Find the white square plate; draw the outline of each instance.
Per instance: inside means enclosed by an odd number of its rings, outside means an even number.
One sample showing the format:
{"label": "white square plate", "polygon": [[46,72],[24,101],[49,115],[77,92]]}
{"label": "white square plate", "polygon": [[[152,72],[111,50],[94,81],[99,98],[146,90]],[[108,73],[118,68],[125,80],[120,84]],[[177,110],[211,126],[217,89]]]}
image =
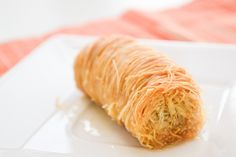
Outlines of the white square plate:
{"label": "white square plate", "polygon": [[[206,122],[202,131],[196,139],[162,151],[152,151],[141,148],[136,140],[128,133],[109,118],[104,111],[85,99],[81,93],[75,89],[72,70],[74,58],[78,52],[85,44],[94,40],[94,38],[79,37],[71,36],[59,36],[51,39],[36,49],[34,53],[0,80],[0,105],[1,109],[0,114],[1,121],[0,132],[0,138],[5,140],[0,142],[0,147],[19,148],[25,150],[36,150],[46,152],[53,152],[70,155],[91,156],[130,156],[166,156],[184,157],[189,155],[198,157],[205,156],[234,156],[236,152],[235,148],[236,134],[236,86],[234,83],[236,79],[236,46],[232,45],[227,45],[205,44],[201,43],[197,44],[182,42],[177,42],[146,40],[140,40],[141,43],[148,45],[167,55],[188,70],[199,84],[202,90],[202,96],[206,113]],[[61,102],[57,106],[59,109],[56,113],[54,109],[56,97]],[[20,127],[20,134],[11,129]],[[6,118],[10,119],[10,128],[6,123]],[[15,105],[20,109],[14,110]],[[17,98],[12,100],[12,95]],[[2,105],[7,103],[9,107]],[[2,112],[9,114],[2,115]]]}

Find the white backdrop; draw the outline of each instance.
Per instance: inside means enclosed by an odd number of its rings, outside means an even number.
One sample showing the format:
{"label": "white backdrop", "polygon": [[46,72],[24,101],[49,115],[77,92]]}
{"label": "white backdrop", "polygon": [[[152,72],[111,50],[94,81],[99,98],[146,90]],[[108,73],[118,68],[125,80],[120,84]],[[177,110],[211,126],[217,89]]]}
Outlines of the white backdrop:
{"label": "white backdrop", "polygon": [[6,41],[11,39],[24,37],[32,35],[37,35],[54,29],[59,27],[64,26],[83,23],[87,21],[93,20],[99,18],[109,17],[116,16],[120,14],[127,9],[132,8],[147,10],[151,10],[164,9],[170,7],[177,6],[192,0],[125,0],[61,0],[0,0],[0,42]]}

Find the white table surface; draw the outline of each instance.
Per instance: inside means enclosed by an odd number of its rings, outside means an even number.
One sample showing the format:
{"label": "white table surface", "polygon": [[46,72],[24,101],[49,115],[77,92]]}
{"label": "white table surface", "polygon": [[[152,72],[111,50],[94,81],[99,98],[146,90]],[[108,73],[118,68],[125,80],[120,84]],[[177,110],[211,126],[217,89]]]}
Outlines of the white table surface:
{"label": "white table surface", "polygon": [[130,0],[68,0],[0,0],[0,42],[2,42],[17,38],[28,37],[26,36],[38,35],[60,27],[65,26],[71,25],[80,24],[96,19],[117,16],[126,10],[132,8],[146,10],[152,10],[163,9],[180,5],[188,2],[192,0],[146,0],[144,1]]}

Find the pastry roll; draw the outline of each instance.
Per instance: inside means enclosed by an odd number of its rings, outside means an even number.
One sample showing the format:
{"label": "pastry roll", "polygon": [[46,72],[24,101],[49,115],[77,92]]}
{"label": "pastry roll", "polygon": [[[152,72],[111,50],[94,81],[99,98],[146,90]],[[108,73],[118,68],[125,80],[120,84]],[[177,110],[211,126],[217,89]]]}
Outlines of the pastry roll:
{"label": "pastry roll", "polygon": [[164,147],[182,142],[195,137],[198,133],[202,126],[203,120],[203,115],[200,97],[199,88],[185,69],[177,64],[166,56],[149,47],[140,44],[131,37],[123,36],[108,36],[103,37],[92,43],[80,51],[75,61],[74,67],[75,79],[77,87],[85,93],[89,98],[106,111],[109,116],[119,124],[125,127],[133,136],[137,138],[139,142],[143,147],[151,149],[160,149]]}

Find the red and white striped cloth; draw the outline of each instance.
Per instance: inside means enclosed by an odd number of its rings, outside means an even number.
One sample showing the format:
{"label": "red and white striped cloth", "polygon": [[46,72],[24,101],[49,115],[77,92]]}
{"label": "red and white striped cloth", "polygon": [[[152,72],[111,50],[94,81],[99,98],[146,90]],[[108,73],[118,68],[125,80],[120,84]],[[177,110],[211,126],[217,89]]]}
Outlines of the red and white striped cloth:
{"label": "red and white striped cloth", "polygon": [[121,16],[114,19],[99,20],[80,26],[69,27],[58,30],[39,37],[25,39],[12,41],[6,43],[0,44],[0,75],[1,75],[11,68],[34,49],[40,43],[53,35],[63,33],[63,34],[84,35],[103,35],[114,34],[112,33],[130,35],[135,37],[160,39],[169,40],[194,41],[207,42],[232,43],[236,43],[236,0],[195,0],[193,2],[180,7],[159,12],[143,12],[132,10],[128,11]]}

